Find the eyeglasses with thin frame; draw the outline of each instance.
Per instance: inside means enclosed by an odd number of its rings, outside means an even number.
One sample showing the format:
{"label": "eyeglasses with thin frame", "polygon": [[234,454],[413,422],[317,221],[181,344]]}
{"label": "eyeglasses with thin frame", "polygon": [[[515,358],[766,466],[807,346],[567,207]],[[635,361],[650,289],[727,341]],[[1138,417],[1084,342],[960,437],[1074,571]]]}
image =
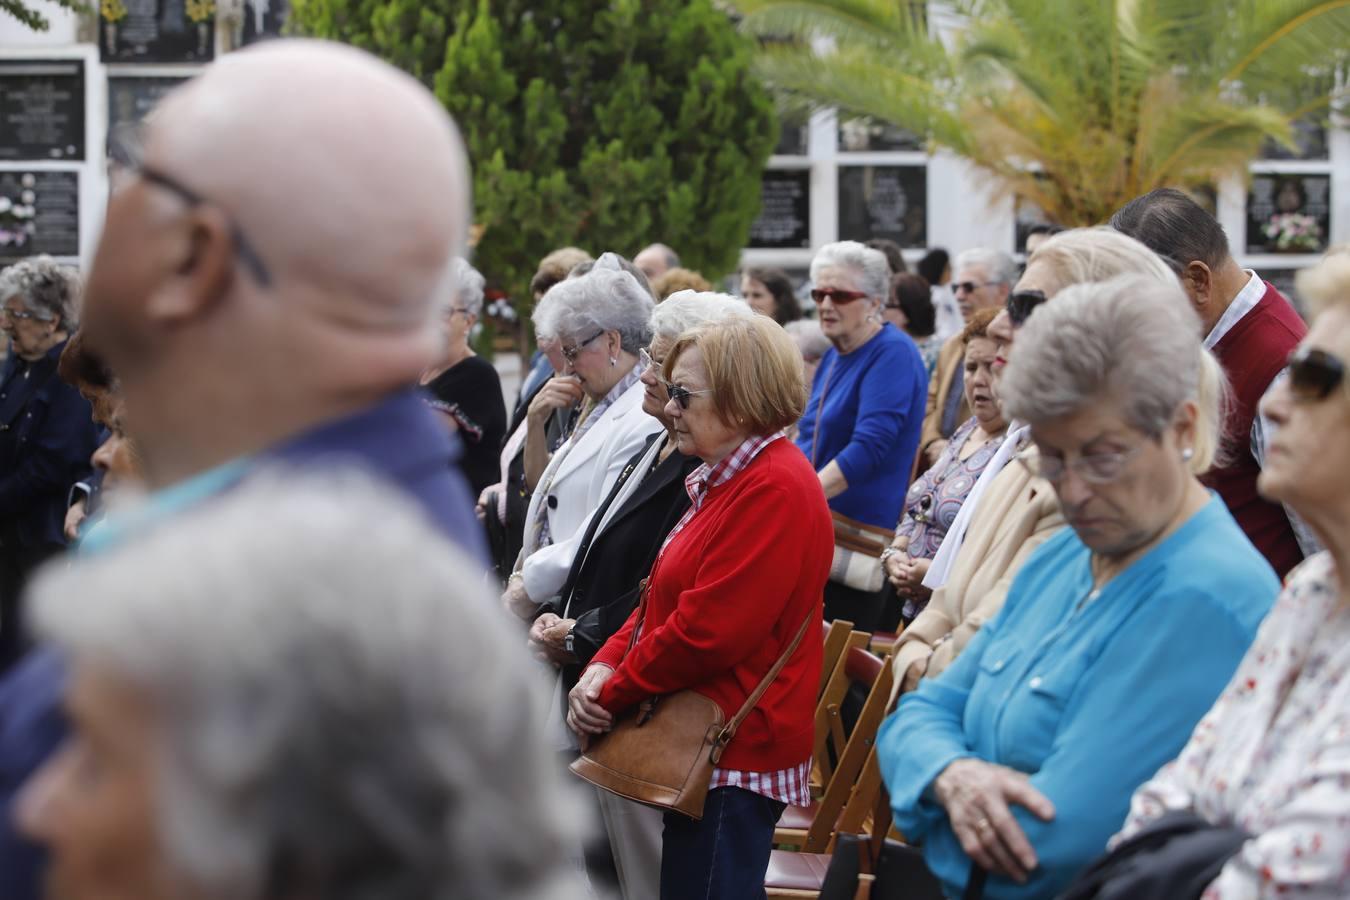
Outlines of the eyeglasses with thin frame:
{"label": "eyeglasses with thin frame", "polygon": [[51,321],[47,319],[36,313],[22,310],[11,310],[6,307],[0,306],[0,318],[10,318],[18,320],[28,320]]}
{"label": "eyeglasses with thin frame", "polygon": [[1023,325],[1038,306],[1046,302],[1048,298],[1043,291],[1032,289],[1020,290],[1010,294],[1006,303],[1006,309],[1012,324],[1014,328],[1019,328]]}
{"label": "eyeglasses with thin frame", "polygon": [[1345,383],[1346,363],[1339,358],[1325,351],[1309,348],[1298,348],[1288,359],[1289,385],[1290,392],[1296,401],[1308,403],[1324,401],[1337,388]]}
{"label": "eyeglasses with thin frame", "polygon": [[674,401],[678,403],[682,410],[688,410],[691,398],[698,395],[714,393],[712,389],[688,390],[682,387],[668,382],[664,382],[668,394]]}
{"label": "eyeglasses with thin frame", "polygon": [[997,285],[1003,282],[989,281],[977,283],[975,282],[967,281],[965,282],[952,282],[952,288],[954,295],[963,291],[967,293],[972,293],[980,287]]}
{"label": "eyeglasses with thin frame", "polygon": [[639,348],[639,361],[638,372],[644,372],[650,370],[659,371],[663,363],[654,359],[648,347]]}
{"label": "eyeglasses with thin frame", "polygon": [[566,347],[562,348],[561,352],[565,360],[570,364],[574,364],[581,351],[588,345],[592,343],[606,332],[601,330],[590,337],[569,348]]}
{"label": "eyeglasses with thin frame", "polygon": [[1086,482],[1096,485],[1109,484],[1119,479],[1130,462],[1141,453],[1145,446],[1141,443],[1127,451],[1084,454],[1067,463],[1063,458],[1038,453],[1033,446],[1018,453],[1015,458],[1033,475],[1055,484],[1063,480],[1066,471],[1071,470]]}
{"label": "eyeglasses with thin frame", "polygon": [[828,298],[834,305],[845,305],[867,297],[867,293],[859,291],[851,291],[840,289],[830,288],[820,289],[811,289],[810,295],[813,301],[819,304]]}
{"label": "eyeglasses with thin frame", "polygon": [[[147,182],[177,195],[190,206],[219,205],[166,173],[145,164],[139,135],[134,128],[115,129],[109,140],[109,156],[113,163]],[[231,239],[241,261],[260,286],[267,287],[271,285],[272,279],[269,271],[264,262],[233,217],[229,217]]]}

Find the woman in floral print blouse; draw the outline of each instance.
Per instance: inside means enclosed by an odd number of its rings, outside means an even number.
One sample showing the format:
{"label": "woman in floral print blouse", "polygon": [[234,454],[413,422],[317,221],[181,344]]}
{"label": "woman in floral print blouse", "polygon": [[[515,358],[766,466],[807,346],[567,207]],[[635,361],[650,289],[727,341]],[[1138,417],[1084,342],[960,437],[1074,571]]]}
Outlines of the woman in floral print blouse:
{"label": "woman in floral print blouse", "polygon": [[1263,495],[1284,502],[1305,518],[1327,548],[1295,570],[1231,683],[1195,731],[1181,754],[1135,793],[1123,835],[1128,836],[1168,810],[1189,810],[1220,826],[1237,827],[1252,835],[1203,894],[1203,900],[1291,897],[1321,900],[1350,897],[1350,591],[1346,588],[1350,554],[1350,481],[1344,470],[1350,454],[1350,286],[1350,249],[1340,248],[1299,279],[1300,292],[1316,309],[1313,327],[1291,360],[1288,374],[1263,401],[1263,412],[1278,426],[1259,482]]}

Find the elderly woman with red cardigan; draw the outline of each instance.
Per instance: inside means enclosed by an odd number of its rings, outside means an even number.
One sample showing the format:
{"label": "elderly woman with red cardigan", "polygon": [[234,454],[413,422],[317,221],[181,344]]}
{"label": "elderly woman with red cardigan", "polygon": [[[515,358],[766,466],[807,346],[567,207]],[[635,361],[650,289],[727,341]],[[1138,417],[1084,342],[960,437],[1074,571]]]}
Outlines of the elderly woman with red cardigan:
{"label": "elderly woman with red cardigan", "polygon": [[[821,619],[823,590],[833,553],[832,521],[820,483],[810,463],[782,431],[799,417],[805,402],[800,357],[791,338],[770,318],[759,316],[686,332],[667,356],[664,371],[671,399],[668,406],[679,451],[705,462],[686,479],[692,506],[666,539],[649,577],[646,617],[636,643],[628,650],[637,614],[600,650],[569,696],[569,723],[581,737],[601,733],[645,699],[692,688],[717,702],[729,720],[792,642],[804,621]],[[723,753],[699,822],[670,811],[665,816],[661,872],[661,897],[741,898],[762,895],[774,827],[786,804],[807,804],[815,700],[823,651],[817,639],[800,642]]]}

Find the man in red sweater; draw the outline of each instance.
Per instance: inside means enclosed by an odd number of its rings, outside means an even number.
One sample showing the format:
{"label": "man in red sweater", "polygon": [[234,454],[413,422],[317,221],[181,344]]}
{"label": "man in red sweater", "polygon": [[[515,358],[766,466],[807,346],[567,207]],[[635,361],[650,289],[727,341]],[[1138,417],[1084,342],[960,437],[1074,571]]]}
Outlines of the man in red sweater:
{"label": "man in red sweater", "polygon": [[1159,189],[1130,201],[1111,218],[1111,227],[1139,240],[1173,264],[1201,320],[1206,335],[1204,343],[1217,357],[1231,382],[1232,394],[1224,445],[1225,464],[1211,471],[1203,480],[1221,496],[1247,536],[1282,577],[1316,547],[1315,539],[1284,508],[1259,496],[1256,485],[1272,426],[1258,414],[1259,402],[1275,379],[1282,376],[1287,357],[1307,332],[1306,325],[1284,296],[1253,272],[1241,268],[1230,254],[1227,236],[1218,221],[1183,192],[1173,189]]}

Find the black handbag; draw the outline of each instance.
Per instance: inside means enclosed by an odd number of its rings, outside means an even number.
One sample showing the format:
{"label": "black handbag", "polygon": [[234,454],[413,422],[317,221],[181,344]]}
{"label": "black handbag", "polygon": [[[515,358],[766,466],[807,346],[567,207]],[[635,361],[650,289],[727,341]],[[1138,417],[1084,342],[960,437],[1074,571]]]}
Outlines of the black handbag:
{"label": "black handbag", "polygon": [[1174,900],[1197,900],[1226,864],[1252,836],[1239,828],[1216,826],[1189,812],[1180,811],[1165,814],[1094,862],[1059,896],[1059,900],[1153,900],[1162,896]]}

